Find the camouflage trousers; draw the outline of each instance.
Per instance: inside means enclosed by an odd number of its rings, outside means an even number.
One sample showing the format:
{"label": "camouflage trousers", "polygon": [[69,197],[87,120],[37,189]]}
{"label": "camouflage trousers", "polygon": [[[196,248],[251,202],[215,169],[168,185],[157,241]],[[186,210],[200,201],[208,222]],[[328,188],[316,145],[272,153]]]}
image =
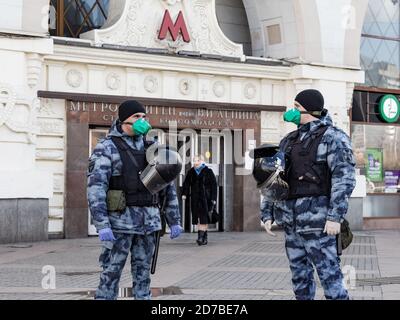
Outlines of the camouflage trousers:
{"label": "camouflage trousers", "polygon": [[343,282],[343,275],[340,268],[340,259],[337,254],[336,241],[336,237],[327,235],[321,231],[306,233],[297,233],[292,230],[285,230],[285,240],[286,253],[289,260],[290,267],[292,274],[292,283],[294,292],[297,300],[311,300],[315,298],[316,286],[314,278],[314,266],[316,268],[326,299],[336,299],[345,300],[349,299],[348,293]]}
{"label": "camouflage trousers", "polygon": [[100,283],[95,295],[95,299],[100,299],[113,300],[117,299],[119,288],[119,282],[127,257],[131,252],[131,270],[133,283],[132,286],[132,293],[136,300],[151,300],[150,279],[150,271],[153,253],[155,246],[155,233],[147,235],[130,234],[114,233],[116,240],[112,242],[107,242],[103,243],[103,248],[99,260],[100,264],[103,269],[100,278]]}

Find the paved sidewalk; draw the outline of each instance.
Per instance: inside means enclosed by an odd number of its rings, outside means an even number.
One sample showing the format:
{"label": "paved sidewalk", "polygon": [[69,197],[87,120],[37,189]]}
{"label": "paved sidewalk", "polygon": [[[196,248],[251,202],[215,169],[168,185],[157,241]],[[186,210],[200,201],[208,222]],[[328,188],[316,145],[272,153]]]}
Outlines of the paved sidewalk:
{"label": "paved sidewalk", "polygon": [[[170,240],[168,236],[162,238],[156,274],[152,278],[153,295],[155,300],[176,299],[241,299],[245,300],[258,299],[268,300],[285,299],[294,299],[290,279],[291,277],[284,248],[282,231],[277,231],[277,237],[273,238],[261,231],[249,233],[209,233],[209,245],[199,247],[195,242],[196,234],[184,234],[176,240]],[[93,293],[98,284],[100,272],[97,262],[100,251],[99,239],[95,238],[68,240],[54,240],[46,242],[0,245],[0,299],[37,299],[66,300],[93,299]],[[356,281],[346,281],[353,299],[400,299],[400,231],[375,231],[373,232],[356,232],[354,241],[342,257],[342,268],[347,276],[356,271]],[[42,281],[45,276],[42,272],[44,266],[54,266],[56,274],[56,289],[42,289]],[[129,299],[131,283],[130,269],[127,263],[121,279],[121,299]],[[323,299],[323,292],[318,282],[317,299]]]}

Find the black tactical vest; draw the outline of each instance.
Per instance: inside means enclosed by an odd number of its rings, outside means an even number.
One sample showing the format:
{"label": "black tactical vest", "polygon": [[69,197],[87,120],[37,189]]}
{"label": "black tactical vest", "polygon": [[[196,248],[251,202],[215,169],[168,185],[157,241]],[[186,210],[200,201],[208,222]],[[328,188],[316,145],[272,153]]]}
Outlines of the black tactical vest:
{"label": "black tactical vest", "polygon": [[288,142],[285,149],[288,157],[289,165],[286,175],[286,179],[289,185],[289,195],[288,199],[295,199],[303,197],[318,196],[326,196],[330,197],[331,187],[331,176],[329,168],[327,164],[326,159],[322,161],[317,162],[317,155],[318,147],[324,134],[328,128],[328,126],[321,126],[302,141],[300,139],[300,134],[297,130],[295,133],[288,137]]}
{"label": "black tactical vest", "polygon": [[145,146],[144,150],[134,150],[128,146],[126,142],[121,137],[110,137],[118,150],[122,161],[122,171],[120,176],[112,176],[109,182],[109,190],[123,190],[125,194],[127,206],[136,206],[143,207],[156,206],[158,203],[158,195],[152,195],[144,186],[140,179],[141,172],[145,169],[148,164],[146,158],[146,149],[153,143],[151,142],[145,141]]}

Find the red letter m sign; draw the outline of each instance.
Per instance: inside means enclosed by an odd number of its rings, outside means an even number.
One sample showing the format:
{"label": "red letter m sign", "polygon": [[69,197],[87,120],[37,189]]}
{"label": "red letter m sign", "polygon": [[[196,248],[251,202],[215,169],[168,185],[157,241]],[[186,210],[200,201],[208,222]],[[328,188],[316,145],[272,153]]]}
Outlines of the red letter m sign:
{"label": "red letter m sign", "polygon": [[164,40],[167,36],[167,32],[169,31],[172,37],[173,41],[177,41],[176,40],[178,36],[180,32],[184,41],[185,42],[190,42],[190,38],[184,19],[184,18],[181,10],[179,13],[176,21],[175,24],[174,24],[171,18],[170,14],[168,10],[166,10],[164,16],[161,27],[160,32],[158,37],[160,40]]}

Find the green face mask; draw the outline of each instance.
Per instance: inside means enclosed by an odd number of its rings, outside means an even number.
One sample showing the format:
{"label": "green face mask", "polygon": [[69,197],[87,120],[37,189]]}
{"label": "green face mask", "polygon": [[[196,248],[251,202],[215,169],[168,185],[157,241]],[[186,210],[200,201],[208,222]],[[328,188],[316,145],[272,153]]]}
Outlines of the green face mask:
{"label": "green face mask", "polygon": [[150,124],[145,120],[141,118],[136,121],[135,122],[132,126],[132,129],[135,135],[146,135],[152,128]]}
{"label": "green face mask", "polygon": [[284,113],[284,121],[289,122],[296,123],[294,124],[299,125],[300,123],[301,116],[301,112],[298,109],[294,108],[293,108]]}

